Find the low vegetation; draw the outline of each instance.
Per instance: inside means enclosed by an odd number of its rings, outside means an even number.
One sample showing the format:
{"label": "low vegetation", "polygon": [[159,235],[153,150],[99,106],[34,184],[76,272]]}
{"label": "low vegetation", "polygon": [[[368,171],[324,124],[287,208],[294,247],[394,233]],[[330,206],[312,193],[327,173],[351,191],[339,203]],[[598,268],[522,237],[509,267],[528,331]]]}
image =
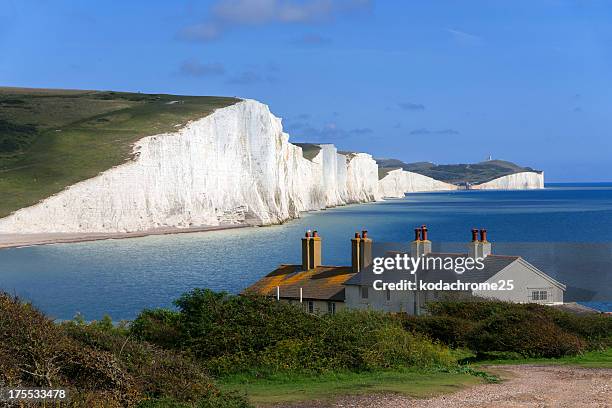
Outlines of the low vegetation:
{"label": "low vegetation", "polygon": [[31,306],[4,294],[0,294],[0,387],[33,387],[66,388],[70,390],[71,407],[134,407],[138,406],[155,407],[179,406],[200,407],[247,407],[247,402],[242,397],[232,394],[222,393],[200,363],[185,353],[164,349],[149,343],[135,340],[126,327],[116,327],[108,320],[86,324],[80,320],[59,324],[54,323]]}
{"label": "low vegetation", "polygon": [[40,89],[0,88],[0,190],[3,196],[0,205],[0,218],[20,208],[31,205],[75,183],[94,176],[101,172],[130,159],[134,142],[145,136],[176,130],[191,120],[206,116],[214,110],[237,102],[236,98],[216,97],[203,97],[96,91],[45,90]]}
{"label": "low vegetation", "polygon": [[[300,372],[317,373],[341,370],[361,371],[407,367],[429,368],[448,367],[454,365],[456,361],[448,348],[432,342],[421,334],[414,334],[404,330],[399,320],[389,315],[375,312],[355,311],[319,316],[306,313],[293,305],[254,295],[237,296],[196,289],[175,301],[179,311],[173,312],[163,309],[145,311],[132,323],[131,332],[139,339],[193,354],[215,375],[226,375],[246,372],[258,376],[286,372]],[[165,333],[178,333],[170,339]]]}
{"label": "low vegetation", "polygon": [[612,331],[611,320],[604,316],[575,316],[544,306],[488,302],[444,301],[429,305],[430,315],[418,317],[400,316],[368,311],[346,311],[331,315],[311,315],[293,305],[253,295],[237,296],[196,289],[175,301],[176,309],[145,310],[131,323],[113,324],[110,318],[88,323],[79,318],[56,324],[31,306],[5,294],[0,294],[0,386],[59,387],[72,389],[73,407],[136,407],[141,408],[246,407],[253,403],[280,403],[315,398],[331,398],[346,393],[371,392],[398,392],[418,397],[454,390],[463,386],[497,379],[467,365],[458,364],[460,360],[531,361],[554,356],[556,361],[570,363],[582,360],[596,366],[609,360]]}
{"label": "low vegetation", "polygon": [[404,327],[411,332],[423,334],[455,348],[466,348],[474,352],[479,359],[492,358],[554,358],[577,355],[589,350],[603,350],[612,346],[612,319],[608,316],[598,314],[584,315],[576,315],[547,306],[535,304],[521,304],[487,301],[442,301],[428,304],[429,315],[416,317],[410,316],[403,317]]}

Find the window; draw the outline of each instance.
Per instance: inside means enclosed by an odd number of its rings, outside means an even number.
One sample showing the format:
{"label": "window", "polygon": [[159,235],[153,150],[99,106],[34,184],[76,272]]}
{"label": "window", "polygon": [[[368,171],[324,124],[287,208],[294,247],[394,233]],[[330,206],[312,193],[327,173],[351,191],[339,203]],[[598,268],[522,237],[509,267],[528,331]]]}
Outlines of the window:
{"label": "window", "polygon": [[308,312],[310,313],[314,313],[314,301],[308,301],[307,305],[308,307]]}
{"label": "window", "polygon": [[543,301],[547,300],[547,291],[543,290],[536,290],[532,291],[532,300],[535,301]]}
{"label": "window", "polygon": [[391,300],[391,291],[388,289],[386,289],[386,300],[389,301]]}
{"label": "window", "polygon": [[361,289],[361,295],[362,299],[367,299],[368,297],[368,287],[366,286],[362,286]]}
{"label": "window", "polygon": [[328,309],[328,313],[331,314],[335,314],[336,310],[336,306],[335,302],[329,302],[327,303]]}

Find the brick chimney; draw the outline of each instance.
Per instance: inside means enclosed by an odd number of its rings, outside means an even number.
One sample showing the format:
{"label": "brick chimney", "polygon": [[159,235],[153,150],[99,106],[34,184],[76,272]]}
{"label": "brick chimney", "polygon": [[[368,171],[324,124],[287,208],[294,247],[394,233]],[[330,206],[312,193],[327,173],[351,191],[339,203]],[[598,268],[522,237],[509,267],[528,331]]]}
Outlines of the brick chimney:
{"label": "brick chimney", "polygon": [[372,264],[372,239],[368,237],[368,230],[362,230],[360,245],[359,256],[360,254],[359,260],[360,270],[364,270],[367,267]]}
{"label": "brick chimney", "polygon": [[359,232],[355,232],[354,236],[351,240],[351,258],[352,272],[355,273],[359,272],[361,269],[361,236]]}
{"label": "brick chimney", "polygon": [[309,229],[305,234],[305,236],[302,240],[302,269],[305,271],[313,269],[319,266],[321,266],[322,262],[321,247],[321,238],[316,230],[311,232]]}
{"label": "brick chimney", "polygon": [[[492,248],[491,244],[487,239],[487,229],[479,229],[473,228],[471,231],[472,240],[468,245],[468,256],[475,259],[478,258],[485,258],[492,253]],[[480,238],[477,237],[480,233]]]}
{"label": "brick chimney", "polygon": [[302,239],[302,270],[306,271],[312,269],[312,265],[310,261],[310,243],[312,236],[311,232],[309,229],[305,234],[305,235]]}
{"label": "brick chimney", "polygon": [[492,253],[492,248],[491,244],[487,239],[487,230],[485,229],[480,229],[480,251],[481,257],[485,258]]}
{"label": "brick chimney", "polygon": [[411,249],[410,253],[413,258],[431,253],[432,249],[432,245],[430,240],[428,238],[428,230],[426,225],[423,225],[419,228],[415,228],[415,239],[411,243]]}
{"label": "brick chimney", "polygon": [[422,225],[421,227],[422,245],[421,254],[426,255],[432,252],[432,244],[430,240],[428,238],[428,230],[426,225]]}
{"label": "brick chimney", "polygon": [[480,243],[478,239],[478,229],[474,228],[472,228],[471,233],[471,241],[468,245],[468,257],[475,259],[481,256],[479,254],[480,248]]}

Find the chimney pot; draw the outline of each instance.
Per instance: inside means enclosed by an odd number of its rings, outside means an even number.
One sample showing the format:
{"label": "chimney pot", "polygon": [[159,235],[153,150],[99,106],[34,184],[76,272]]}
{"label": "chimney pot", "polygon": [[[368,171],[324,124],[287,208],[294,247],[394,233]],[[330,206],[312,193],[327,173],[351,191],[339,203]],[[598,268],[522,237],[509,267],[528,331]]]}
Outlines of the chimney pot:
{"label": "chimney pot", "polygon": [[367,230],[363,230],[362,233],[362,238],[365,238],[363,239],[367,238],[368,231]]}
{"label": "chimney pot", "polygon": [[311,234],[310,231],[307,231],[305,234],[305,236],[306,238],[310,238],[311,235],[309,234]]}
{"label": "chimney pot", "polygon": [[428,230],[426,226],[427,225],[422,225],[421,229],[422,233],[422,240],[427,241],[428,239]]}
{"label": "chimney pot", "polygon": [[421,229],[419,228],[415,228],[415,239],[413,240],[418,241],[422,240],[421,239]]}
{"label": "chimney pot", "polygon": [[319,237],[318,231],[316,230],[314,230],[313,233],[313,237]]}
{"label": "chimney pot", "polygon": [[472,228],[471,232],[472,236],[472,242],[477,242],[478,240],[478,230],[476,228]]}
{"label": "chimney pot", "polygon": [[354,237],[355,238],[360,238],[360,233],[359,232],[355,232]]}
{"label": "chimney pot", "polygon": [[487,230],[485,229],[480,229],[480,241],[483,242],[487,242]]}

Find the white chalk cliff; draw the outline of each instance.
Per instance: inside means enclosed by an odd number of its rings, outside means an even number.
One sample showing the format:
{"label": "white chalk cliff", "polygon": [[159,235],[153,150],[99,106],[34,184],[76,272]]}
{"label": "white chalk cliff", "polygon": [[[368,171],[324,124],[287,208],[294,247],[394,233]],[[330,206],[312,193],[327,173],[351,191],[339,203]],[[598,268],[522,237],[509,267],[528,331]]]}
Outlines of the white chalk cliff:
{"label": "white chalk cliff", "polygon": [[446,183],[417,173],[406,171],[402,169],[397,169],[388,172],[379,182],[379,191],[383,198],[399,198],[404,197],[405,193],[434,191],[455,190],[459,187],[452,184]]}
{"label": "white chalk cliff", "polygon": [[[425,176],[401,170],[390,171],[382,180],[378,181],[378,165],[370,154],[362,153],[339,154],[334,144],[320,144],[320,152],[310,160],[305,158],[301,147],[289,143],[289,136],[283,132],[280,119],[271,114],[267,106],[252,100],[244,100],[190,123],[176,132],[142,138],[134,145],[134,159],[73,185],[33,206],[21,209],[0,220],[0,233],[108,233],[146,231],[157,228],[182,228],[239,224],[262,225],[280,223],[299,216],[301,212],[347,204],[376,201],[384,197],[403,197],[405,192],[451,190],[458,187]],[[475,188],[533,188],[543,185],[543,179],[521,173],[491,181]]]}
{"label": "white chalk cliff", "polygon": [[169,227],[216,226],[223,224],[274,224],[299,216],[300,212],[351,203],[379,200],[377,164],[368,153],[340,155],[333,145],[323,145],[318,155],[311,161],[303,157],[301,148],[289,143],[289,136],[282,131],[281,120],[272,115],[266,105],[250,100],[217,110],[209,116],[192,122],[177,132],[146,137],[134,145],[135,159],[74,185],[55,195],[0,220],[0,233],[103,232],[127,232]]}
{"label": "white chalk cliff", "polygon": [[511,189],[516,190],[539,189],[544,188],[544,172],[521,172],[497,178],[485,183],[471,186],[470,189],[491,190],[499,189],[502,190],[506,190]]}

